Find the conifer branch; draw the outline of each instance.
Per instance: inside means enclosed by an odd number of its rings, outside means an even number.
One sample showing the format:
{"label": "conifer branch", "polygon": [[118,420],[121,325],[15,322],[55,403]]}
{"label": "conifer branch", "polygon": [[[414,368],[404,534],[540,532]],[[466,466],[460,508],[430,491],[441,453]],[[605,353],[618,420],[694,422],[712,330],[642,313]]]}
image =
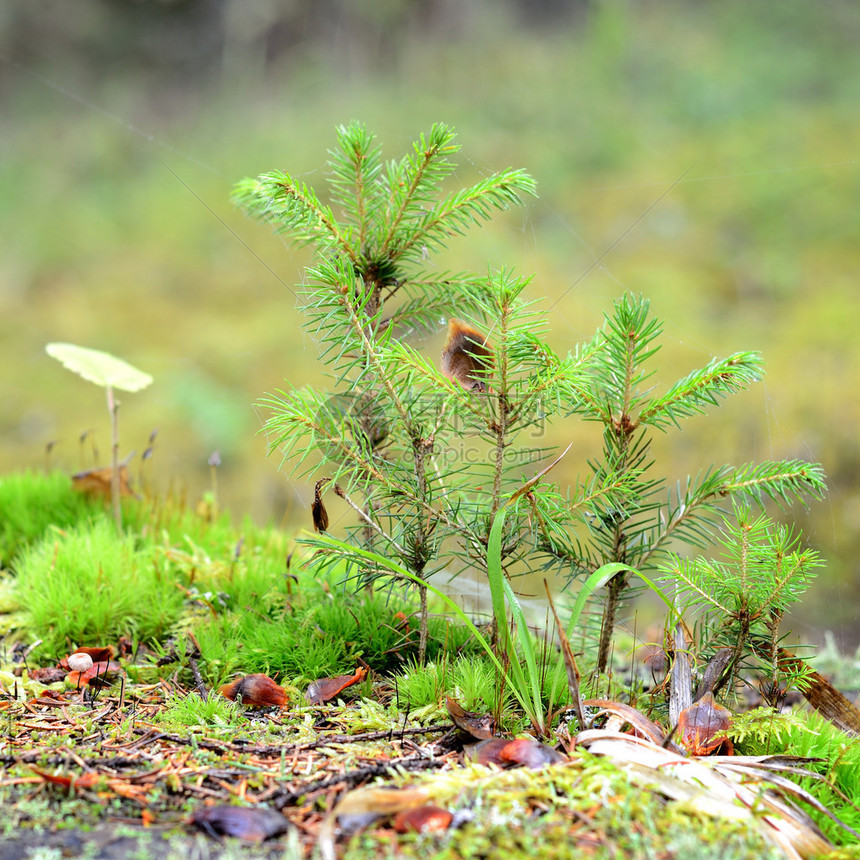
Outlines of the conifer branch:
{"label": "conifer branch", "polygon": [[[562,565],[575,577],[588,575],[608,561],[646,571],[665,561],[675,543],[705,546],[713,541],[717,516],[727,499],[787,504],[824,495],[821,466],[793,460],[710,470],[667,491],[666,478],[657,473],[649,444],[656,429],[667,430],[744,389],[761,376],[761,357],[755,352],[738,353],[694,370],[657,398],[647,389],[662,327],[643,298],[627,294],[617,301],[595,338],[562,358],[545,343],[543,318],[521,299],[527,280],[502,272],[486,276],[425,272],[426,252],[534,193],[534,180],[521,170],[504,170],[460,191],[443,195],[440,188],[455,168],[449,156],[458,150],[451,128],[438,123],[418,139],[407,156],[384,164],[373,136],[358,122],[337,129],[337,146],[330,154],[330,192],[342,221],[310,189],[279,171],[240,183],[233,197],[246,211],[318,251],[304,291],[307,326],[316,338],[335,396],[299,391],[277,393],[261,401],[272,413],[264,429],[296,466],[344,478],[341,491],[358,520],[349,532],[355,541],[385,538],[404,566],[420,579],[454,561],[486,572],[489,525],[505,498],[522,486],[521,469],[544,454],[522,431],[556,414],[601,422],[603,449],[587,463],[592,475],[566,499],[550,481],[532,484],[519,503],[509,506],[501,550],[506,573],[514,563],[530,567]],[[673,576],[692,602],[731,619],[715,636],[733,636],[732,671],[752,643],[765,636],[774,654],[780,615],[802,589],[809,566],[786,542],[767,544],[761,554],[773,564],[769,580],[759,577],[757,533],[735,541],[753,549],[742,561],[732,557],[721,566],[673,565]],[[399,337],[411,329],[436,330],[441,319],[468,317],[488,336],[482,366],[453,373],[450,354],[465,362],[470,352],[459,345],[446,352],[445,369]],[[627,567],[608,582],[597,668],[606,668],[618,606],[627,591]],[[426,644],[427,588],[420,585],[422,654]],[[741,615],[724,587],[726,581],[745,597]],[[385,574],[380,568],[364,568],[364,582]]]}
{"label": "conifer branch", "polygon": [[787,460],[783,461],[770,461],[759,464],[748,464],[725,472],[722,486],[719,491],[723,496],[730,495],[747,496],[759,501],[766,498],[778,503],[789,505],[794,501],[806,504],[806,498],[822,499],[826,491],[824,472],[820,465],[799,460]]}
{"label": "conifer branch", "polygon": [[380,147],[373,145],[374,138],[361,123],[354,122],[347,126],[340,126],[337,130],[339,151],[332,151],[329,164],[333,172],[330,181],[334,198],[352,218],[358,230],[356,245],[359,249],[364,248],[373,229],[377,224],[381,202],[381,188],[380,177],[382,170]]}
{"label": "conifer branch", "polygon": [[300,245],[319,243],[325,248],[334,247],[354,264],[358,262],[357,256],[346,236],[340,231],[331,209],[320,202],[313,190],[302,183],[297,183],[289,174],[273,170],[254,179],[246,179],[237,184],[232,195],[233,202],[248,215],[271,225],[278,232],[293,234],[294,240]]}
{"label": "conifer branch", "polygon": [[715,359],[705,367],[692,373],[674,385],[666,394],[650,403],[640,414],[638,422],[662,428],[671,423],[680,428],[679,419],[698,414],[703,414],[708,406],[719,405],[719,399],[748,388],[751,383],[761,380],[763,364],[762,356],[756,352],[738,352],[724,359]]}
{"label": "conifer branch", "polygon": [[396,247],[397,255],[405,255],[423,247],[432,248],[444,247],[445,241],[451,236],[465,233],[467,228],[490,218],[493,209],[502,210],[522,203],[521,195],[535,195],[535,181],[523,170],[509,170],[490,177],[469,188],[453,194],[424,215],[423,219],[417,224],[408,239]]}
{"label": "conifer branch", "polygon": [[702,606],[709,606],[727,616],[732,615],[733,607],[720,601],[715,595],[713,585],[718,582],[725,581],[727,574],[725,570],[718,569],[712,564],[708,565],[702,560],[678,560],[673,565],[660,568],[666,574],[671,574],[672,579],[678,586],[687,603],[696,602]]}
{"label": "conifer branch", "polygon": [[457,151],[460,147],[451,143],[454,137],[453,130],[441,123],[436,123],[427,137],[422,134],[413,147],[413,156],[406,156],[389,171],[390,196],[388,226],[380,247],[381,256],[401,257],[402,247],[394,247],[402,223],[413,211],[427,200],[430,188],[437,185],[442,179],[453,171],[454,165],[443,156]]}

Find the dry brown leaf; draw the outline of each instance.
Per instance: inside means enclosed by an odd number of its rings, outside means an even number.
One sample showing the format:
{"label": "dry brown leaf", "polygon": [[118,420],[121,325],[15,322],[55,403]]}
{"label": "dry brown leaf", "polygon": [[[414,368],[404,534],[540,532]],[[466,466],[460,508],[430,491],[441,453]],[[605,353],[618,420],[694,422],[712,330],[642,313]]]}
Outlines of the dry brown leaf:
{"label": "dry brown leaf", "polygon": [[323,860],[335,860],[334,829],[336,824],[350,832],[369,825],[382,818],[386,818],[405,810],[424,805],[429,801],[426,789],[418,788],[390,789],[373,786],[366,786],[350,792],[343,796],[323,823],[319,831],[319,847]]}
{"label": "dry brown leaf", "polygon": [[[113,473],[113,467],[104,467],[104,468],[89,470],[72,475],[72,487],[77,491],[93,497],[110,498],[111,494],[111,480]],[[127,497],[136,496],[130,486],[128,466],[122,465],[118,469],[119,479],[119,488],[120,496]]]}
{"label": "dry brown leaf", "polygon": [[510,762],[504,760],[501,756],[501,751],[510,741],[506,738],[498,738],[492,737],[466,747],[465,752],[468,758],[478,764],[485,766],[493,765],[502,768],[510,766]]}
{"label": "dry brown leaf", "polygon": [[467,754],[472,761],[485,766],[494,765],[501,768],[509,768],[517,766],[523,766],[535,769],[565,761],[566,757],[551,747],[532,738],[511,739],[499,738],[489,738],[467,748]]}
{"label": "dry brown leaf", "polygon": [[288,830],[289,822],[280,812],[264,807],[241,807],[224,805],[202,808],[191,815],[190,823],[212,836],[230,836],[250,842],[260,842],[282,834]]}
{"label": "dry brown leaf", "polygon": [[482,715],[464,710],[458,702],[450,697],[446,697],[446,708],[454,724],[463,731],[479,740],[488,739],[493,737],[495,726],[495,722],[491,714]]}
{"label": "dry brown leaf", "polygon": [[238,701],[242,704],[251,707],[282,707],[286,705],[288,699],[286,691],[272,679],[261,673],[245,676],[219,688],[219,692],[225,697],[233,701]]}
{"label": "dry brown leaf", "polygon": [[745,767],[739,757],[706,757],[691,759],[644,739],[621,733],[593,729],[578,734],[576,743],[596,755],[607,757],[626,773],[631,783],[684,803],[687,807],[713,817],[743,821],[759,829],[763,836],[781,848],[789,858],[810,858],[827,852],[833,848],[807,815],[780,798],[780,787],[772,776],[762,771],[760,763]]}
{"label": "dry brown leaf", "polygon": [[[74,654],[86,654],[91,657],[93,663],[107,662],[112,660],[115,654],[115,649],[111,646],[105,646],[101,647],[82,647],[75,649]],[[70,668],[68,662],[68,655],[59,661],[59,665],[67,670]]]}
{"label": "dry brown leaf", "polygon": [[52,667],[46,667],[33,669],[29,673],[29,679],[45,685],[61,681],[66,677],[68,670],[57,666]]}
{"label": "dry brown leaf", "polygon": [[[657,744],[663,745],[666,741],[664,731],[655,723],[631,706],[626,704],[609,700],[597,699],[590,699],[583,702],[584,707],[597,708],[601,711],[616,716],[624,724],[628,724],[636,734]],[[668,746],[677,749],[673,744],[669,743]]]}
{"label": "dry brown leaf", "polygon": [[318,679],[310,684],[306,692],[306,698],[310,704],[323,704],[333,699],[345,689],[359,682],[365,678],[367,671],[364,667],[358,667],[354,675],[344,675],[331,678]]}
{"label": "dry brown leaf", "polygon": [[412,809],[404,810],[397,814],[392,823],[393,828],[400,833],[413,832],[425,833],[426,832],[447,830],[453,819],[452,813],[438,806],[431,804],[427,804]]}
{"label": "dry brown leaf", "polygon": [[566,756],[546,744],[530,738],[512,740],[501,749],[500,754],[502,760],[512,765],[521,765],[533,769],[537,769],[547,765],[556,764],[566,760]]}

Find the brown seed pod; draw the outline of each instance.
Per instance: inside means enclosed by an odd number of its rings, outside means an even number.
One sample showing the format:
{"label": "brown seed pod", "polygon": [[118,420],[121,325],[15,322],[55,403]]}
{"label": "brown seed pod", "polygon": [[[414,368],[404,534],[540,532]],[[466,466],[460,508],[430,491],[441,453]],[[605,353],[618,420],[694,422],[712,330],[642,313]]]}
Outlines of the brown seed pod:
{"label": "brown seed pod", "polygon": [[725,733],[731,727],[732,716],[729,710],[716,702],[711,692],[707,692],[703,697],[681,712],[678,723],[678,733],[679,743],[692,755],[708,755],[714,753],[726,742]]}
{"label": "brown seed pod", "polygon": [[444,375],[459,382],[469,391],[487,392],[487,377],[492,369],[494,362],[492,349],[485,336],[459,319],[450,319],[448,337],[441,358],[441,368]]}
{"label": "brown seed pod", "polygon": [[328,529],[329,521],[328,513],[322,501],[321,492],[323,486],[332,480],[329,478],[324,478],[316,482],[314,490],[314,500],[311,507],[314,528],[318,532],[324,532]]}

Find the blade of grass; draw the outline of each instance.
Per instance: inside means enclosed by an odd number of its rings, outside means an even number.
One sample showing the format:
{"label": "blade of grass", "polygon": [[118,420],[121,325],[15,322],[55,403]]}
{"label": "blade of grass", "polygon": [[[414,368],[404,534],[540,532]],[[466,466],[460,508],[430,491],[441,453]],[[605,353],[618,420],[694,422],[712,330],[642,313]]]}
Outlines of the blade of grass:
{"label": "blade of grass", "polygon": [[[364,559],[388,570],[394,575],[426,587],[432,594],[444,602],[454,614],[467,628],[491,660],[501,675],[506,675],[505,669],[495,653],[490,643],[468,616],[451,597],[386,557],[339,540],[328,534],[313,535],[316,544],[324,543],[353,555]],[[517,661],[513,661],[520,674],[521,684],[512,683],[511,688],[525,714],[531,719],[531,704],[528,696],[522,693],[526,689],[521,667]]]}
{"label": "blade of grass", "polygon": [[[501,544],[508,503],[497,511],[488,539],[487,564],[488,580],[495,619],[509,663],[512,686],[519,700],[528,698],[532,705],[523,708],[535,730],[544,735],[546,730],[541,685],[532,639],[523,610],[504,573],[501,560]],[[506,608],[506,597],[511,614],[516,622],[520,647],[526,662],[528,679],[519,661],[515,644],[508,628]]]}
{"label": "blade of grass", "polygon": [[[571,645],[558,615],[546,579],[544,584],[549,605],[555,622],[568,679],[568,687],[580,730],[587,729],[580,690],[580,674]],[[555,683],[553,683],[553,692],[555,689]],[[551,702],[555,700],[553,695]]]}

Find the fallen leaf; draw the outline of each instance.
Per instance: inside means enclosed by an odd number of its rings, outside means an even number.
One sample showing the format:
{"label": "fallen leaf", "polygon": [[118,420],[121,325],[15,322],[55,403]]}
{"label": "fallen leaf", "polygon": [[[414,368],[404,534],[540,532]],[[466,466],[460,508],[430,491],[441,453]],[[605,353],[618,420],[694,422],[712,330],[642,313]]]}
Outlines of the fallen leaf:
{"label": "fallen leaf", "polygon": [[320,854],[323,860],[332,860],[336,857],[334,845],[334,830],[336,824],[349,833],[367,826],[380,819],[395,815],[401,811],[424,805],[428,802],[427,790],[422,788],[411,788],[397,789],[366,786],[345,794],[324,821],[318,835]]}
{"label": "fallen leaf", "polygon": [[502,768],[509,768],[517,766],[524,766],[534,769],[568,760],[563,754],[549,746],[531,738],[514,739],[490,738],[468,748],[467,755],[476,763],[487,766],[492,765]]}
{"label": "fallen leaf", "polygon": [[48,689],[43,692],[42,695],[29,701],[30,704],[44,705],[49,706],[56,706],[60,704],[64,704],[68,702],[63,693],[55,690]]}
{"label": "fallen leaf", "polygon": [[715,752],[725,744],[732,745],[724,736],[731,724],[731,714],[728,709],[716,703],[711,692],[707,692],[703,697],[681,712],[678,723],[678,741],[690,754],[698,756],[708,755]]}
{"label": "fallen leaf", "polygon": [[[107,498],[111,497],[111,481],[113,473],[113,467],[106,467],[90,470],[77,473],[72,476],[72,487],[77,491],[93,497]],[[118,468],[119,480],[119,488],[120,496],[129,497],[136,496],[130,486],[128,466],[122,465]]]}
{"label": "fallen leaf", "polygon": [[757,828],[767,840],[777,845],[786,856],[795,858],[816,856],[829,853],[833,848],[809,817],[796,806],[785,802],[803,792],[804,801],[851,831],[829,811],[820,809],[820,802],[795,784],[777,784],[772,775],[762,771],[762,764],[775,760],[782,763],[786,757],[704,757],[692,759],[646,740],[626,734],[595,729],[579,733],[576,744],[585,748],[592,754],[606,757],[621,766],[632,784],[681,802],[687,807],[700,813],[730,821],[742,820]]}
{"label": "fallen leaf", "polygon": [[[655,723],[631,706],[624,703],[600,699],[589,699],[582,703],[587,708],[599,708],[598,715],[603,712],[614,717],[619,725],[628,724],[637,736],[646,738],[659,745],[666,743],[665,735],[662,729]],[[666,747],[677,749],[670,740]],[[591,721],[593,725],[594,716]]]}
{"label": "fallen leaf", "polygon": [[264,807],[243,807],[222,805],[204,808],[197,811],[191,816],[191,823],[212,837],[229,836],[252,842],[260,842],[282,834],[288,830],[289,822],[280,812]]}
{"label": "fallen leaf", "polygon": [[29,679],[45,685],[61,681],[66,677],[68,670],[57,666],[52,667],[46,667],[33,669],[29,673]]}
{"label": "fallen leaf", "polygon": [[310,704],[322,704],[331,700],[345,689],[359,682],[365,678],[367,671],[364,667],[358,667],[354,675],[342,675],[337,677],[317,679],[310,684],[306,692],[306,698]]}
{"label": "fallen leaf", "polygon": [[[76,649],[73,653],[78,654],[86,654],[91,657],[93,664],[112,660],[115,654],[115,649],[111,646],[104,646],[102,647],[81,647]],[[68,657],[72,655],[68,655],[59,661],[59,666],[69,670]]]}
{"label": "fallen leaf", "polygon": [[446,697],[446,708],[455,726],[470,735],[480,740],[492,738],[494,733],[495,722],[491,714],[482,715],[464,710],[458,702],[450,697]]}
{"label": "fallen leaf", "polygon": [[93,773],[88,773],[80,775],[53,774],[35,767],[31,765],[31,769],[45,781],[72,791],[76,788],[87,789],[91,788],[98,782],[100,778],[99,774]]}
{"label": "fallen leaf", "polygon": [[452,813],[438,806],[431,804],[427,804],[418,807],[401,811],[395,817],[392,823],[393,828],[399,833],[414,832],[424,833],[426,832],[447,830],[453,819]]}
{"label": "fallen leaf", "polygon": [[564,755],[546,744],[530,738],[512,740],[502,748],[499,754],[502,760],[514,765],[520,765],[535,769],[552,764],[556,764],[567,760]]}
{"label": "fallen leaf", "polygon": [[479,742],[466,748],[466,755],[473,761],[484,766],[494,765],[498,767],[503,768],[510,766],[510,763],[501,757],[501,751],[511,741],[507,738],[497,738],[493,737]]}
{"label": "fallen leaf", "polygon": [[265,674],[260,673],[248,675],[238,679],[231,683],[220,687],[219,691],[224,697],[250,707],[269,707],[273,706],[282,707],[287,704],[287,694],[284,688],[279,685]]}

